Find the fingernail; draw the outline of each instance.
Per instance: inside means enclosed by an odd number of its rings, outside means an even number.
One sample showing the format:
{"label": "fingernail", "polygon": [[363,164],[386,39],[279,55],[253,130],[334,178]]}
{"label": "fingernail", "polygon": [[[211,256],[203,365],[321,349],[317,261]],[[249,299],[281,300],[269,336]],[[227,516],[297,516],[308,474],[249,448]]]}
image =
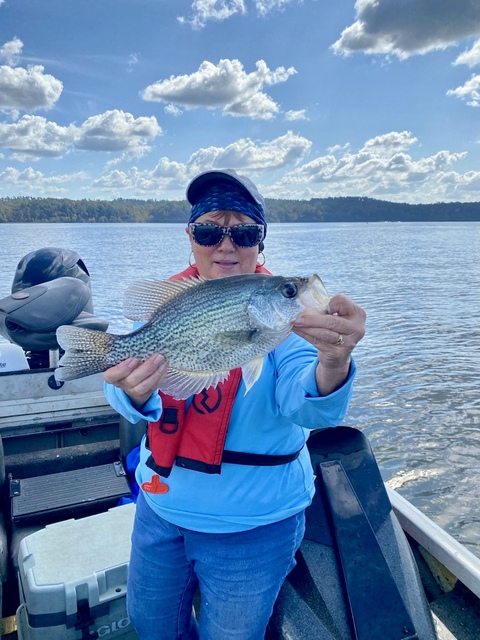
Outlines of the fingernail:
{"label": "fingernail", "polygon": [[305,324],[305,318],[303,317],[299,317],[294,321],[294,325],[301,325]]}
{"label": "fingernail", "polygon": [[134,358],[130,358],[127,360],[127,364],[128,368],[132,369],[136,367],[137,363],[137,360]]}
{"label": "fingernail", "polygon": [[160,366],[164,361],[163,356],[159,355],[156,355],[154,358],[153,363],[154,361],[155,366]]}

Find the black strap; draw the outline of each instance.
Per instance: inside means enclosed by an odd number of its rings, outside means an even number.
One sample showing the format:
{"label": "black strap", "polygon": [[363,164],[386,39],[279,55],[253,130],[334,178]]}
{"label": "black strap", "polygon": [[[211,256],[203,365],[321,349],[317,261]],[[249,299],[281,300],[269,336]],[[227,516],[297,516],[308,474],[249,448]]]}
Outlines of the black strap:
{"label": "black strap", "polygon": [[222,458],[222,463],[229,463],[242,465],[263,466],[277,466],[289,463],[297,459],[303,447],[292,454],[274,455],[250,453],[228,450],[224,450]]}
{"label": "black strap", "polygon": [[[289,463],[297,459],[303,447],[292,454],[278,455],[258,454],[227,450],[223,450],[222,463],[257,466],[277,466]],[[178,466],[193,470],[211,474],[219,474],[221,471],[221,465],[213,465],[183,457],[177,456],[175,461]],[[169,477],[171,472],[171,468],[162,467],[156,464],[151,454],[145,464],[161,477]]]}
{"label": "black strap", "polygon": [[163,467],[156,464],[154,459],[151,454],[146,461],[145,465],[154,471],[154,472],[163,477],[169,477],[170,473],[171,473],[172,467]]}

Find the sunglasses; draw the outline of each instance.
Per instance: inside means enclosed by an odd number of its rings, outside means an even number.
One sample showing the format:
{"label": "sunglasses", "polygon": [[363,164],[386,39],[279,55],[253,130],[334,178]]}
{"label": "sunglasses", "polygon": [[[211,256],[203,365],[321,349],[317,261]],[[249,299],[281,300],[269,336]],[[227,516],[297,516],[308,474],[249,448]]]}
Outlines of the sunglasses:
{"label": "sunglasses", "polygon": [[229,236],[234,245],[245,248],[259,245],[262,241],[264,237],[264,229],[263,225],[255,224],[241,224],[229,227],[226,227],[211,223],[190,223],[188,226],[196,243],[202,246],[216,246],[220,244],[225,236]]}

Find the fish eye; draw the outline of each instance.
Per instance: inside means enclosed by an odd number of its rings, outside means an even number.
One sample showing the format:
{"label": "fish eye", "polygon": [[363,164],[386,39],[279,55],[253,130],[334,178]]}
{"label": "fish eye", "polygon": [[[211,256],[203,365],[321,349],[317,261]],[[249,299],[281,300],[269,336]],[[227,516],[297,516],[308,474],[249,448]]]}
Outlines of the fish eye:
{"label": "fish eye", "polygon": [[296,285],[292,283],[285,283],[282,287],[282,288],[281,292],[284,297],[288,298],[292,298],[296,296],[298,289]]}

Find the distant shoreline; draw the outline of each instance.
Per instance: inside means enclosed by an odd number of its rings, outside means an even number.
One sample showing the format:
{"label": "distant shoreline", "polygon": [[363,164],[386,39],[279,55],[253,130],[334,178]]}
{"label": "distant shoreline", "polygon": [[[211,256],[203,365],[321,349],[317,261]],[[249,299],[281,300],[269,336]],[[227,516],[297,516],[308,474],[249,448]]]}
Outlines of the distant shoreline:
{"label": "distant shoreline", "polygon": [[[463,222],[480,221],[480,202],[417,204],[397,203],[361,197],[338,197],[301,200],[266,199],[267,220],[271,222],[294,223],[351,222]],[[113,201],[95,200],[73,200],[67,199],[15,197],[17,198],[0,198],[0,223],[119,223],[123,222],[136,223],[184,223],[188,219],[190,208],[186,201],[118,199]]]}

